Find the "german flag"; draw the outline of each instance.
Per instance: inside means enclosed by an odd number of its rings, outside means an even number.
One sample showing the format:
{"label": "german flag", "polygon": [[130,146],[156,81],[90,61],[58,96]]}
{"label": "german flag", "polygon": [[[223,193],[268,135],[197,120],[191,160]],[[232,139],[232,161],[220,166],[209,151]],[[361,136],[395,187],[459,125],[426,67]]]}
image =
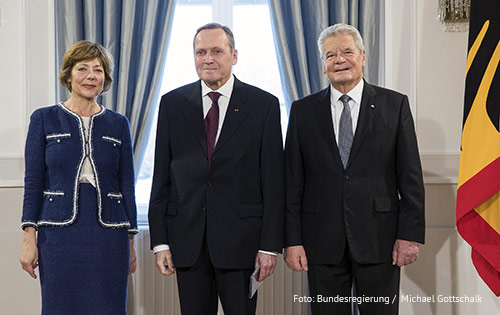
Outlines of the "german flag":
{"label": "german flag", "polygon": [[482,0],[471,0],[471,6],[465,94],[464,111],[456,212],[457,228],[462,237],[472,246],[472,260],[480,276],[496,295],[500,296],[500,127],[500,71],[497,71],[500,58],[500,1]]}

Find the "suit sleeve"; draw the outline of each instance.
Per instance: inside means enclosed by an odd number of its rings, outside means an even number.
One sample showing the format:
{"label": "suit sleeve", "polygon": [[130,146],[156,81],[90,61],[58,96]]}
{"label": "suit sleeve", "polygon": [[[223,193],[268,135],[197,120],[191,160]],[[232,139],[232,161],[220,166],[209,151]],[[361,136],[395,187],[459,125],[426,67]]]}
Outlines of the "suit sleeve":
{"label": "suit sleeve", "polygon": [[269,108],[264,126],[260,159],[261,169],[261,177],[263,193],[263,220],[261,233],[260,246],[261,250],[280,252],[283,248],[284,230],[284,168],[283,145],[280,117],[280,107],[277,99],[273,98]]}
{"label": "suit sleeve", "polygon": [[301,217],[300,210],[302,201],[304,182],[304,170],[299,138],[296,105],[295,101],[292,105],[290,114],[286,140],[285,151],[286,186],[285,240],[285,246],[302,245],[302,240]]}
{"label": "suit sleeve", "polygon": [[397,239],[413,241],[423,244],[425,239],[425,219],[424,200],[425,196],[421,165],[413,120],[409,105],[408,98],[404,95],[400,116],[400,120],[397,137],[396,160],[396,168],[400,198],[398,221]]}
{"label": "suit sleeve", "polygon": [[123,195],[128,218],[130,223],[129,234],[138,234],[137,223],[137,212],[135,198],[133,153],[129,122],[126,116],[123,120],[122,133],[122,141],[120,161],[120,179],[119,177],[120,185],[120,189]]}
{"label": "suit sleeve", "polygon": [[163,97],[160,104],[157,127],[154,164],[154,170],[148,215],[151,243],[151,248],[160,244],[168,244],[167,223],[167,209],[170,197],[171,184],[170,173],[170,159],[171,161],[167,107],[165,97]]}
{"label": "suit sleeve", "polygon": [[42,205],[43,197],[43,193],[45,182],[45,149],[46,143],[42,112],[38,110],[32,114],[28,131],[25,148],[25,180],[23,210],[21,227],[23,228],[30,226],[37,228],[37,224]]}

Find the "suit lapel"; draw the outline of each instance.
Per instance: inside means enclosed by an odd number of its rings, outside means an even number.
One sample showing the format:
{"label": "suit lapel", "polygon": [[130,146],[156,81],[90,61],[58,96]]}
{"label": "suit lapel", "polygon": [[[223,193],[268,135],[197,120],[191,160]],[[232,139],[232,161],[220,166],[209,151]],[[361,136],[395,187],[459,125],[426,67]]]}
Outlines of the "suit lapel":
{"label": "suit lapel", "polygon": [[214,153],[218,151],[231,137],[241,124],[248,114],[251,108],[247,104],[249,97],[247,90],[242,82],[235,78],[233,89],[226,114],[224,120],[221,132],[217,141],[216,145],[214,149]]}
{"label": "suit lapel", "polygon": [[334,159],[340,168],[344,168],[343,167],[335,137],[335,134],[333,126],[331,107],[330,94],[330,86],[320,93],[319,102],[319,106],[316,107],[316,113],[320,128],[326,138],[331,152]]}
{"label": "suit lapel", "polygon": [[376,93],[372,86],[365,81],[364,86],[357,125],[350,154],[349,159],[347,166],[348,167],[358,151],[363,140],[367,132],[372,130],[374,112],[375,108],[371,106],[374,104],[372,99]]}
{"label": "suit lapel", "polygon": [[198,81],[192,84],[191,89],[187,89],[187,92],[185,96],[187,100],[186,104],[182,107],[182,111],[187,121],[195,136],[206,153],[206,138],[204,121],[203,116],[203,111],[201,91],[201,81]]}

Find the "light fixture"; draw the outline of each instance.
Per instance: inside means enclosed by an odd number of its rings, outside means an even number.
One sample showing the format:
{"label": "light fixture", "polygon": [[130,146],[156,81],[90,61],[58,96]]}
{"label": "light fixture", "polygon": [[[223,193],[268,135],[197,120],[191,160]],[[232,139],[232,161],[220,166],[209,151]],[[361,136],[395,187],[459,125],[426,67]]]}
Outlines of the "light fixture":
{"label": "light fixture", "polygon": [[438,0],[438,17],[445,25],[445,30],[453,32],[462,32],[468,30],[470,13],[470,4],[471,0]]}

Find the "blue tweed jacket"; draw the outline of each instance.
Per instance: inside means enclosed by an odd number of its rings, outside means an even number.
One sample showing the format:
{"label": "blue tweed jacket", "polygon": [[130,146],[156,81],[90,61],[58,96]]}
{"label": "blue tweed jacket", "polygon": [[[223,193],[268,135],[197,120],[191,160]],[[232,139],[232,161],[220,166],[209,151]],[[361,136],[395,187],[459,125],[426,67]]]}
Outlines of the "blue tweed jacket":
{"label": "blue tweed jacket", "polygon": [[22,222],[21,227],[32,226],[36,228],[43,225],[58,226],[72,225],[78,214],[78,201],[79,179],[84,159],[88,155],[95,174],[98,209],[98,220],[104,228],[128,228],[130,234],[138,233],[134,186],[133,154],[128,120],[124,116],[103,107],[90,118],[89,141],[85,142],[83,121],[81,117],[61,104],[52,106],[38,109],[32,114],[25,149],[25,186]]}

